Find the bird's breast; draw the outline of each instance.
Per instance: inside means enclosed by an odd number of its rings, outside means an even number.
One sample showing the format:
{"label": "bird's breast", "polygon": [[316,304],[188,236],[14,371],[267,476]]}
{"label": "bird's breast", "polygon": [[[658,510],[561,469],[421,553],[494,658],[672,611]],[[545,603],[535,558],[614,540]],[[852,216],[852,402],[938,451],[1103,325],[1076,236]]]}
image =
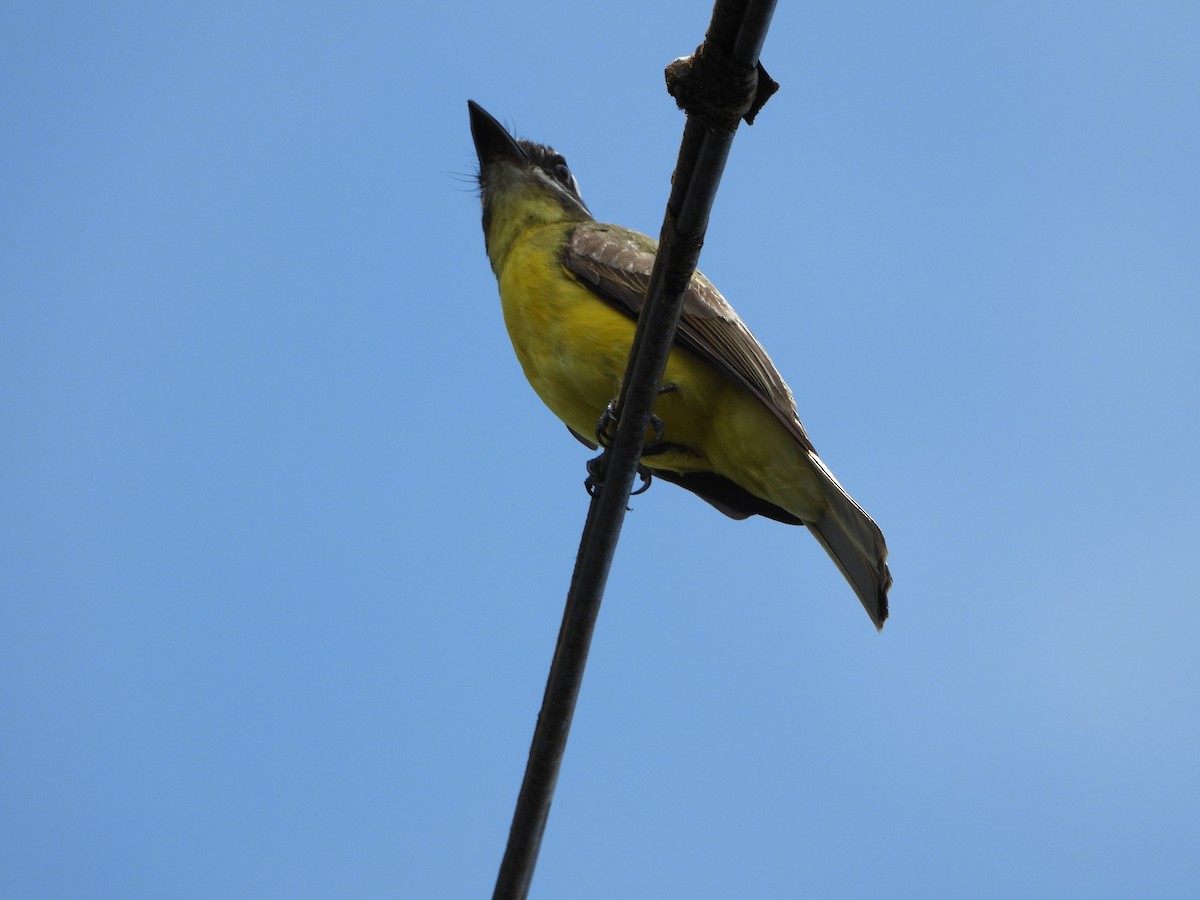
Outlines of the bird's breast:
{"label": "bird's breast", "polygon": [[497,274],[505,323],[523,372],[542,401],[573,430],[589,436],[608,402],[617,396],[636,323],[599,299],[564,269],[559,261],[558,249],[565,238],[564,228],[546,227],[533,232],[514,245]]}

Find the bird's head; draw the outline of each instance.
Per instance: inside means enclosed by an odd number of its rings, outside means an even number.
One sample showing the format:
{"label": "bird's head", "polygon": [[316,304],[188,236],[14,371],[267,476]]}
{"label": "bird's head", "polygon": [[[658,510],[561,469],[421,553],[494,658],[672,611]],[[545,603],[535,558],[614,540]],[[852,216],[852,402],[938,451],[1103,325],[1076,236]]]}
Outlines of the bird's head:
{"label": "bird's head", "polygon": [[551,147],[513,138],[501,124],[474,101],[468,101],[471,130],[479,162],[479,180],[483,210],[483,226],[487,247],[494,264],[520,232],[533,225],[592,220],[591,215],[580,194],[578,185],[563,156]]}

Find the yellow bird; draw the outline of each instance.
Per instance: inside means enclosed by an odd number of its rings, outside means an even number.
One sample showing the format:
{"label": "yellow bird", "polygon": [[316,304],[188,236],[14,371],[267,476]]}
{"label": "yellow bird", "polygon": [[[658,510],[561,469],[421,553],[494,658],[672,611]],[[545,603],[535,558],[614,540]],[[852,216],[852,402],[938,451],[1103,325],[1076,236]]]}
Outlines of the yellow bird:
{"label": "yellow bird", "polygon": [[[480,106],[468,100],[472,133],[479,160],[485,244],[498,284],[505,323],[523,371],[541,400],[585,444],[611,400],[618,396],[658,242],[633,230],[594,221],[562,156],[549,147],[514,138]],[[716,288],[700,272],[695,274],[685,297],[680,323],[654,412],[664,426],[660,440],[641,461],[655,475],[686,488],[736,520],[759,514],[787,524],[806,525],[844,574],[878,629],[888,616],[887,592],[891,584],[885,540],[878,526],[846,492],[817,455],[796,412],[793,395],[769,357]]]}

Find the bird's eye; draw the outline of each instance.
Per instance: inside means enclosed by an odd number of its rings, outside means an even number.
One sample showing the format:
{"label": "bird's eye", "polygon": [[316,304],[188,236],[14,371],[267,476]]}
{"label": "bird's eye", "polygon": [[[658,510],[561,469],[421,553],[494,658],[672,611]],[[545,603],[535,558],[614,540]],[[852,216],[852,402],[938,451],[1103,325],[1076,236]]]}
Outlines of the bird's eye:
{"label": "bird's eye", "polygon": [[552,173],[556,179],[565,186],[569,188],[573,186],[573,177],[568,167],[565,162],[560,160],[553,165]]}

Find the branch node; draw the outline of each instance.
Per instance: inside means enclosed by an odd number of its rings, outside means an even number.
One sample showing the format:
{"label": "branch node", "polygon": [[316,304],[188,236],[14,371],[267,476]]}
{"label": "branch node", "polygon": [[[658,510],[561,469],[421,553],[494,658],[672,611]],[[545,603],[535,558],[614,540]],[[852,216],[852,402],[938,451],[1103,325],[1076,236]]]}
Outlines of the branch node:
{"label": "branch node", "polygon": [[676,59],[666,67],[665,74],[668,93],[675,98],[678,108],[695,117],[716,132],[733,133],[741,119],[752,125],[755,117],[779,86],[767,73],[759,61],[754,68],[745,66],[725,53],[714,42],[706,40],[693,55]]}

